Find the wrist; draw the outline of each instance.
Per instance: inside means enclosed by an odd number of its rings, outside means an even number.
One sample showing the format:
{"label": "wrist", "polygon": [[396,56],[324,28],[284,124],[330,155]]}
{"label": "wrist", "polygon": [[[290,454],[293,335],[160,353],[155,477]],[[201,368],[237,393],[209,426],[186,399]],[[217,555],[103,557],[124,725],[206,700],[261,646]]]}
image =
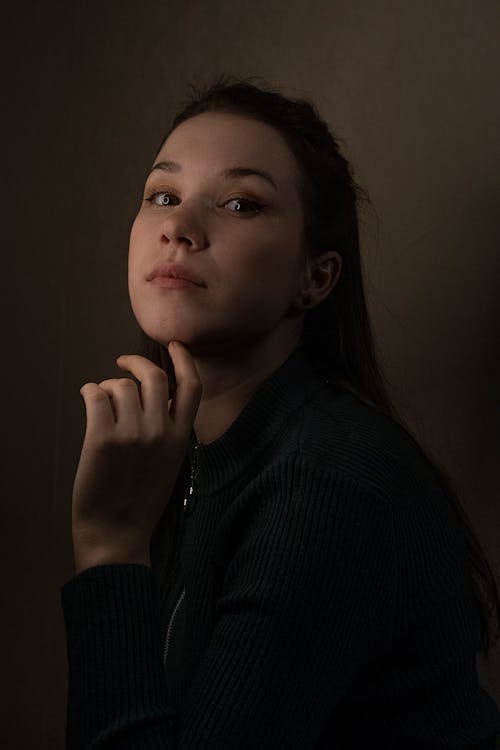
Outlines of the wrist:
{"label": "wrist", "polygon": [[151,562],[149,550],[146,552],[129,552],[122,550],[109,549],[105,550],[86,550],[74,548],[74,556],[75,576],[89,568],[102,565],[123,564],[142,564],[151,567]]}

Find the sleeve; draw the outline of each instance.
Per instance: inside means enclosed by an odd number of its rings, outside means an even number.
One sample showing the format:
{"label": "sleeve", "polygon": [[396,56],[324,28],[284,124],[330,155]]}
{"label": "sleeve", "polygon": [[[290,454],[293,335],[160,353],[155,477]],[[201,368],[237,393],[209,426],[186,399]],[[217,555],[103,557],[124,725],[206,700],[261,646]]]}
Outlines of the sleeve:
{"label": "sleeve", "polygon": [[[393,534],[389,504],[333,470],[313,466],[297,454],[269,470],[254,493],[251,508],[240,505],[245,529],[228,561],[211,637],[174,727],[172,708],[166,705],[160,649],[159,612],[151,584],[150,570],[143,566],[105,566],[85,571],[68,583],[81,605],[72,627],[71,617],[67,619],[70,662],[68,689],[68,736],[76,739],[67,748],[195,750],[304,750],[316,748],[346,690],[375,651],[385,648],[392,635],[395,582]],[[118,727],[127,727],[115,745]]]}
{"label": "sleeve", "polygon": [[132,564],[99,565],[84,570],[66,583],[61,590],[61,600],[66,630],[68,672],[66,722],[66,750],[131,750],[173,750],[178,747],[175,738],[176,710],[167,704],[165,676],[162,661],[159,598],[152,569],[146,565]]}

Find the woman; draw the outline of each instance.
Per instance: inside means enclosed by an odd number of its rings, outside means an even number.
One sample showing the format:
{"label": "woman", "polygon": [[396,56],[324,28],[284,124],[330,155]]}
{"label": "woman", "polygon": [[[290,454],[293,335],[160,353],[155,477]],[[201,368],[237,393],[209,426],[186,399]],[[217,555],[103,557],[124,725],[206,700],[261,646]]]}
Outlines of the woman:
{"label": "woman", "polygon": [[143,333],[144,353],[118,359],[119,366],[134,376],[87,384],[80,389],[87,409],[87,429],[73,492],[73,538],[76,575],[61,588],[69,662],[67,748],[311,749],[334,748],[492,748],[500,731],[500,713],[494,700],[478,685],[476,651],[490,647],[488,600],[471,576],[474,566],[499,609],[494,579],[450,486],[396,417],[377,367],[363,289],[358,236],[357,201],[362,196],[332,135],[310,103],[225,77],[197,94],[175,119],[154,160],[129,241],[129,289],[132,307]]}

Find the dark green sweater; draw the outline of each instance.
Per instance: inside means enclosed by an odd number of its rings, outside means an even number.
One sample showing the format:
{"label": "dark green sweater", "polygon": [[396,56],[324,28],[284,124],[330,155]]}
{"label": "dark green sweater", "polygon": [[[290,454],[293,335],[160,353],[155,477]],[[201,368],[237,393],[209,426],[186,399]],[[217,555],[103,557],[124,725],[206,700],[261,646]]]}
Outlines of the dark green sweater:
{"label": "dark green sweater", "polygon": [[[479,631],[463,531],[418,447],[402,428],[342,388],[327,383],[299,347],[256,391],[232,426],[215,442],[200,446],[193,438],[185,462],[192,475],[178,480],[187,499],[174,539],[157,532],[151,543],[152,569],[144,565],[102,565],[84,571],[61,586],[61,599],[67,634],[68,671],[67,748],[105,750],[321,750],[374,748],[414,750],[493,748],[500,729],[500,710],[479,684],[475,665]],[[165,569],[167,545],[176,560],[168,575]]]}

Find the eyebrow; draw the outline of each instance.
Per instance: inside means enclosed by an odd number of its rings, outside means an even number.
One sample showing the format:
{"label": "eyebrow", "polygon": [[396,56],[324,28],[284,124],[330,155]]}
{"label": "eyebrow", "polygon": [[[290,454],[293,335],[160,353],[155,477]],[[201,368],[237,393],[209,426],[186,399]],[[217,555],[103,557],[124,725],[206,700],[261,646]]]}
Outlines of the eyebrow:
{"label": "eyebrow", "polygon": [[[248,167],[236,166],[234,167],[226,168],[219,173],[219,176],[228,179],[234,179],[254,175],[262,177],[271,183],[275,190],[279,190],[278,189],[271,175],[266,171]],[[177,173],[182,171],[180,164],[174,161],[168,160],[166,161],[161,161],[154,164],[150,172],[151,175],[155,170],[159,170]]]}

